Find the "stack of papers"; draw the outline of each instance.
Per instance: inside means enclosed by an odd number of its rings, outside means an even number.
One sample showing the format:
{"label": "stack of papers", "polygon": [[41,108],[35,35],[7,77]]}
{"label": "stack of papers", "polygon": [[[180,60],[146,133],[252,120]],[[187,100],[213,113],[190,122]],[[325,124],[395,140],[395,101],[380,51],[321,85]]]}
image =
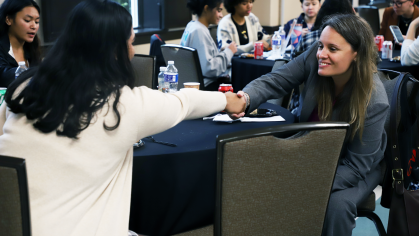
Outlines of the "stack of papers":
{"label": "stack of papers", "polygon": [[264,117],[263,118],[257,117],[243,117],[236,120],[233,120],[226,114],[222,115],[220,115],[214,116],[213,121],[221,122],[225,122],[230,123],[237,121],[246,122],[270,122],[281,121],[285,121],[285,119],[284,118],[280,116]]}

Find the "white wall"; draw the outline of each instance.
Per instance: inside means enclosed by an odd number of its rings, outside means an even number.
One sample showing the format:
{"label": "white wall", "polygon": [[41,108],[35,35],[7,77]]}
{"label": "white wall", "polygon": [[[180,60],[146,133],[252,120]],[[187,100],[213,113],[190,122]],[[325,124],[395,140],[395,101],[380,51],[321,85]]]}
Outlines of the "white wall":
{"label": "white wall", "polygon": [[282,25],[286,24],[288,21],[299,16],[301,14],[302,10],[300,1],[296,0],[281,0],[281,5],[280,24]]}
{"label": "white wall", "polygon": [[255,1],[254,4],[252,12],[258,17],[261,24],[261,25],[268,26],[276,26],[280,25],[280,19],[281,5],[281,0],[258,0],[260,1]]}

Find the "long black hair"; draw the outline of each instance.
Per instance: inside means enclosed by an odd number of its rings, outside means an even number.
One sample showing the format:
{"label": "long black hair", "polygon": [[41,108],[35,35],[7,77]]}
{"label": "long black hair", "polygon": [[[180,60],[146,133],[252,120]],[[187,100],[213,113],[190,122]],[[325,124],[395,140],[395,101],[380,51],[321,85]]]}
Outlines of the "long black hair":
{"label": "long black hair", "polygon": [[328,20],[329,19],[331,15],[338,14],[350,14],[355,15],[351,2],[348,0],[325,0],[320,9],[317,15],[316,20],[312,28],[311,27],[311,31],[319,30],[324,22]]}
{"label": "long black hair", "polygon": [[[40,8],[36,2],[32,0],[5,0],[0,8],[0,20],[3,22],[0,22],[0,35],[7,35],[8,33],[9,27],[5,21],[7,16],[12,19],[15,20],[16,14],[24,8],[33,6],[37,9],[39,16],[41,13]],[[39,40],[38,35],[36,35],[31,43],[25,43],[23,47],[25,57],[28,61],[31,66],[36,66],[40,63],[41,59],[41,55],[39,45]]]}
{"label": "long black hair", "polygon": [[63,32],[49,52],[30,81],[20,94],[16,89],[27,80],[27,76],[21,76],[8,88],[5,99],[12,112],[25,114],[28,120],[35,120],[34,127],[45,133],[56,131],[57,135],[66,136],[70,138],[76,138],[79,133],[88,127],[96,112],[106,104],[111,97],[115,98],[112,107],[118,122],[112,126],[103,125],[106,130],[113,130],[118,127],[121,118],[117,108],[120,96],[120,89],[126,85],[133,89],[134,83],[134,73],[130,62],[127,42],[131,35],[132,23],[132,18],[129,12],[117,3],[106,0],[102,1],[90,0],[77,5],[70,14],[67,24]]}
{"label": "long black hair", "polygon": [[192,14],[196,14],[199,18],[200,17],[204,9],[205,5],[208,5],[209,9],[213,9],[216,7],[220,6],[221,3],[223,3],[223,0],[188,0],[187,5],[187,7],[191,10]]}

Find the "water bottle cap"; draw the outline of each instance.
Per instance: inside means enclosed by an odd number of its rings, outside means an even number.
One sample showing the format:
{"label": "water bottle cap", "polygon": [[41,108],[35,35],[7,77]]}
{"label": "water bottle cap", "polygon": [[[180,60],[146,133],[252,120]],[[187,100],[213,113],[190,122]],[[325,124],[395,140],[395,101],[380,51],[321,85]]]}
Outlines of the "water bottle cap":
{"label": "water bottle cap", "polygon": [[22,61],[18,62],[18,64],[19,66],[24,65],[26,65],[25,61]]}
{"label": "water bottle cap", "polygon": [[169,66],[170,65],[173,65],[174,63],[174,61],[168,61]]}
{"label": "water bottle cap", "polygon": [[166,67],[160,67],[160,71],[166,71]]}

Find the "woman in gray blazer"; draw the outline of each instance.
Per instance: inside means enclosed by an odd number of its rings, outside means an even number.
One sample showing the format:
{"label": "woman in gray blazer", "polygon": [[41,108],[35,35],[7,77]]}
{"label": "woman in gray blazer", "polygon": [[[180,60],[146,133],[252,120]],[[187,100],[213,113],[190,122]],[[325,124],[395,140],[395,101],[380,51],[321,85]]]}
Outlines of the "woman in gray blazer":
{"label": "woman in gray blazer", "polygon": [[355,15],[337,15],[329,19],[323,26],[319,42],[314,44],[311,48],[294,60],[273,72],[263,76],[246,86],[240,94],[246,97],[247,111],[252,111],[268,99],[279,98],[291,92],[293,88],[303,83],[305,87],[300,96],[300,104],[297,114],[299,122],[320,121],[334,120],[348,122],[351,126],[338,166],[325,221],[323,235],[329,235],[350,236],[355,225],[355,221],[357,205],[363,202],[380,181],[380,170],[379,163],[383,158],[387,138],[384,129],[384,124],[389,106],[385,90],[376,73],[376,63],[377,51],[374,41],[374,36],[370,27],[365,21]]}

